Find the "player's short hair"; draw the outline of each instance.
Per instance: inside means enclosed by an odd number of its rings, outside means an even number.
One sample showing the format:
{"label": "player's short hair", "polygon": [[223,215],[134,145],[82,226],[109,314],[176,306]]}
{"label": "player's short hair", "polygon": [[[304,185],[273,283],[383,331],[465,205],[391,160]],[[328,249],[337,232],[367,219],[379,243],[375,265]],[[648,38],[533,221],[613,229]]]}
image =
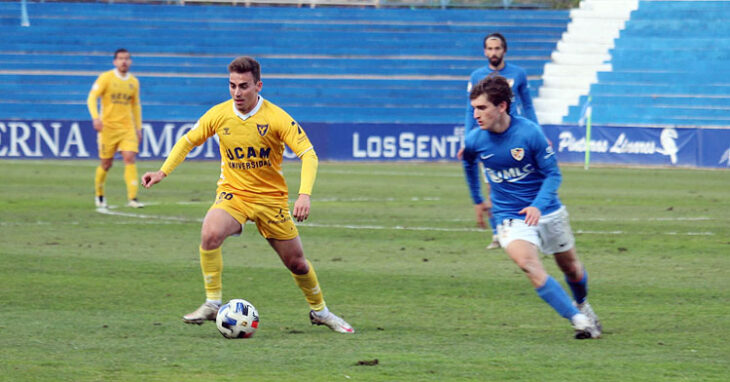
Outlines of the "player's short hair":
{"label": "player's short hair", "polygon": [[473,87],[470,93],[470,100],[474,100],[484,94],[489,102],[496,106],[500,105],[502,102],[506,102],[507,108],[506,110],[508,114],[511,106],[511,102],[513,95],[510,85],[506,78],[498,75],[489,75],[478,83],[477,85]]}
{"label": "player's short hair", "polygon": [[486,48],[486,44],[488,40],[493,39],[499,39],[505,52],[507,51],[507,42],[505,38],[502,34],[498,33],[491,33],[484,38],[483,43],[483,47]]}
{"label": "player's short hair", "polygon": [[123,48],[118,48],[114,53],[114,59],[116,59],[118,55],[118,54],[123,53],[129,53],[129,51],[127,49]]}
{"label": "player's short hair", "polygon": [[261,75],[260,65],[254,58],[246,56],[241,56],[233,60],[228,66],[229,73],[239,73],[241,74],[249,72],[253,75],[254,82],[259,83]]}

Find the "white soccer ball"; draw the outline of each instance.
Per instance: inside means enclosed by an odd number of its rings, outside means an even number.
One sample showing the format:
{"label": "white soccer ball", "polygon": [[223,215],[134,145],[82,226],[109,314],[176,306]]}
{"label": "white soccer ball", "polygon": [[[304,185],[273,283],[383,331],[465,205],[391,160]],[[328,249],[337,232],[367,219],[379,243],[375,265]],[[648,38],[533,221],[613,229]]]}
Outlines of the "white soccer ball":
{"label": "white soccer ball", "polygon": [[241,338],[249,338],[256,332],[259,322],[259,316],[255,307],[248,301],[241,299],[233,299],[219,308],[216,319],[216,325],[221,334],[225,337],[230,339]]}

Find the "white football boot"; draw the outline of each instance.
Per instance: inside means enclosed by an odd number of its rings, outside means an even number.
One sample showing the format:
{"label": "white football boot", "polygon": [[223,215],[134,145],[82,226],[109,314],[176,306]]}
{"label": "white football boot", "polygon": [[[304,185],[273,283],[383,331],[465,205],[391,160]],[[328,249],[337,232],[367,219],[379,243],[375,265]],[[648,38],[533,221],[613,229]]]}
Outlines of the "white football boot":
{"label": "white football boot", "polygon": [[576,304],[576,306],[579,310],[582,313],[592,320],[598,331],[599,337],[602,333],[602,326],[598,317],[586,299],[582,304]]}
{"label": "white football boot", "polygon": [[321,315],[317,312],[313,310],[309,313],[310,320],[313,325],[325,325],[335,332],[346,334],[354,334],[354,329],[347,322],[333,313],[328,311],[320,316]]}
{"label": "white football boot", "polygon": [[201,325],[206,321],[215,321],[219,307],[219,306],[211,302],[206,302],[193,312],[183,316],[184,323]]}
{"label": "white football boot", "polygon": [[101,208],[106,209],[108,206],[104,196],[103,195],[101,196],[95,196],[95,198],[94,199],[96,208]]}
{"label": "white football boot", "polygon": [[600,338],[601,332],[596,326],[592,319],[582,313],[578,313],[571,318],[571,322],[574,328],[575,332],[575,339],[581,339]]}
{"label": "white football boot", "polygon": [[496,234],[492,236],[492,241],[487,247],[486,245],[486,250],[496,249],[501,247],[500,243],[498,239],[498,237]]}
{"label": "white football boot", "polygon": [[140,202],[139,202],[137,198],[135,198],[128,201],[127,206],[133,208],[143,208],[144,206],[144,204]]}

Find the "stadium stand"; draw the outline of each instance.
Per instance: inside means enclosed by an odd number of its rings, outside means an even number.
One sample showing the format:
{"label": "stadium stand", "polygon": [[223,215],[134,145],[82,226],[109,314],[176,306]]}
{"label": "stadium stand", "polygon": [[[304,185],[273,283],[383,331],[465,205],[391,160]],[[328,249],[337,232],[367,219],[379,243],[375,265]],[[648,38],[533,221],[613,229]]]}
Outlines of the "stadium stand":
{"label": "stadium stand", "polygon": [[31,27],[20,27],[18,2],[0,2],[0,25],[4,31],[0,44],[0,119],[88,120],[85,98],[96,75],[111,68],[111,52],[123,46],[133,53],[132,72],[140,78],[145,121],[196,120],[209,106],[228,99],[226,66],[234,56],[246,54],[258,58],[263,66],[264,96],[280,105],[302,122],[425,123],[463,123],[467,74],[485,63],[480,44],[484,34],[499,30],[509,39],[509,60],[527,69],[533,93],[539,88],[542,69],[567,25],[569,12],[548,10],[363,8],[351,7],[238,7],[209,5],[121,4],[44,2],[27,4]]}
{"label": "stadium stand", "polygon": [[[638,9],[634,11],[610,53],[610,70],[598,72],[597,83],[590,86],[591,103],[593,111],[592,120],[596,124],[670,126],[730,126],[730,25],[728,21],[730,1],[639,1]],[[582,106],[587,100],[587,95],[582,95],[577,105],[572,106],[562,122],[575,123],[580,121]]]}
{"label": "stadium stand", "polygon": [[596,82],[598,71],[611,71],[610,63],[605,63],[610,59],[609,50],[614,47],[614,41],[630,16],[631,12],[637,8],[639,0],[582,0],[578,7],[570,11],[571,21],[551,57],[551,61],[544,68],[542,86],[534,103],[539,121],[544,124],[561,124],[571,105],[577,105],[580,96],[588,94],[590,85]]}

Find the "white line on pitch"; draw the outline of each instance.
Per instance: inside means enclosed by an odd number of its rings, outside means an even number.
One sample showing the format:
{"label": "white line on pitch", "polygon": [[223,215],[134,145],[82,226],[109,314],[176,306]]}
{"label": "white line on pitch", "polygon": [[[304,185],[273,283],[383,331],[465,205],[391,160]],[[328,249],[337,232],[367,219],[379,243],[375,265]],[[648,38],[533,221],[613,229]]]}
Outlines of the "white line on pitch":
{"label": "white line on pitch", "polygon": [[[458,228],[403,226],[360,225],[322,224],[305,222],[306,223],[299,223],[297,227],[326,228],[362,230],[394,230],[417,231],[456,232],[484,232],[485,230],[474,228]],[[165,221],[188,222],[202,222],[202,219],[194,219],[178,217],[141,214],[116,211],[111,211],[107,209],[96,209],[100,213],[110,215],[147,219],[156,219]],[[577,234],[615,235],[636,234],[645,234],[640,232],[631,232],[618,230],[612,231],[576,230]],[[662,233],[668,235],[707,236],[713,236],[715,232],[681,232],[672,231]]]}

